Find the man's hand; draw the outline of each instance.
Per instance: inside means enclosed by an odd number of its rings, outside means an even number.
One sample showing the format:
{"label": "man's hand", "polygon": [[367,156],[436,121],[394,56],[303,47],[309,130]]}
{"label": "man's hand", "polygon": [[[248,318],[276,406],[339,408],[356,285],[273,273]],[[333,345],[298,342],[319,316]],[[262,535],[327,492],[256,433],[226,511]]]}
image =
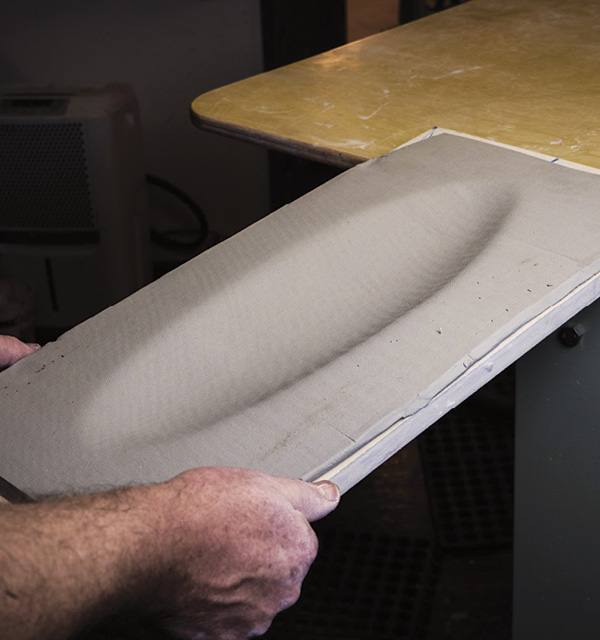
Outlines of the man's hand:
{"label": "man's hand", "polygon": [[323,517],[337,506],[340,491],[329,482],[319,486],[239,469],[197,469],[178,476],[168,484],[168,489],[180,498],[168,498],[173,510],[171,533],[174,537],[166,559],[173,564],[170,572],[173,582],[164,584],[165,627],[178,632],[182,638],[195,638],[201,629],[207,638],[245,638],[264,633],[277,613],[295,603],[299,596],[301,584],[316,555],[318,544],[315,534],[308,523]]}
{"label": "man's hand", "polygon": [[65,638],[93,622],[123,610],[134,616],[153,620],[153,627],[171,632],[176,639],[239,640],[265,633],[276,613],[296,602],[302,582],[317,552],[317,538],[308,523],[329,514],[339,503],[339,491],[332,483],[312,484],[235,468],[202,468],[188,471],[165,483],[31,505],[0,508],[0,617],[14,640],[40,637]]}
{"label": "man's hand", "polygon": [[24,343],[15,337],[0,335],[0,370],[13,364],[21,358],[34,352],[41,347],[37,344]]}

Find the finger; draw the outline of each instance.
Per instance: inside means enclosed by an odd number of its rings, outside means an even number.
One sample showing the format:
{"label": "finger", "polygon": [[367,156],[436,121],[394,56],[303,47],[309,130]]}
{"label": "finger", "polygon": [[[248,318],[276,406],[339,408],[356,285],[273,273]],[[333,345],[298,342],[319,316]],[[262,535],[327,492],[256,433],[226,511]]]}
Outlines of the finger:
{"label": "finger", "polygon": [[0,336],[0,366],[8,366],[13,364],[24,356],[29,355],[41,347],[36,344],[27,344],[12,336]]}
{"label": "finger", "polygon": [[284,478],[277,478],[276,480],[282,493],[286,496],[294,508],[302,513],[310,523],[327,515],[335,509],[339,503],[341,493],[338,487],[334,484],[328,481],[323,481],[316,483],[312,483]]}

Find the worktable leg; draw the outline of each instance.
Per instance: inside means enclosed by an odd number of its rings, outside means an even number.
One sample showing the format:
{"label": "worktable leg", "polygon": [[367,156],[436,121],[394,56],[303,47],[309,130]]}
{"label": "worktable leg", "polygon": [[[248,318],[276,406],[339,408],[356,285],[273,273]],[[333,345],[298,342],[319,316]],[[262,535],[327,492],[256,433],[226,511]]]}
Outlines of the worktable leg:
{"label": "worktable leg", "polygon": [[[600,303],[596,302],[576,316],[568,326],[579,325],[585,331],[578,343],[570,347],[564,346],[555,332],[517,363],[516,410],[514,582],[513,640],[529,640],[533,638],[587,640],[600,638]],[[573,332],[570,337],[577,343],[577,335]]]}

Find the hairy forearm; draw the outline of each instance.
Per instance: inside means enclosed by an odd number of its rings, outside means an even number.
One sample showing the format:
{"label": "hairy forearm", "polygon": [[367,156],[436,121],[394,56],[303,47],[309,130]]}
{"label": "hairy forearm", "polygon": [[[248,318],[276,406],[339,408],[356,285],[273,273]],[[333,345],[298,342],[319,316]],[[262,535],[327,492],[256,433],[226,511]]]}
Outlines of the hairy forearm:
{"label": "hairy forearm", "polygon": [[121,609],[135,607],[144,595],[139,585],[150,586],[151,572],[146,559],[153,556],[151,548],[161,525],[160,512],[152,503],[152,496],[161,490],[157,486],[136,488],[28,505],[0,505],[0,616],[3,628],[11,639],[38,638],[43,628],[44,637],[67,638],[86,625]]}
{"label": "hairy forearm", "polygon": [[0,618],[10,640],[46,637],[60,640],[114,614],[125,615],[130,619],[151,619],[153,628],[170,632],[179,638],[244,638],[264,633],[276,613],[296,602],[303,579],[317,552],[317,539],[308,522],[324,517],[338,505],[339,490],[329,483],[315,485],[241,469],[203,468],[188,471],[164,483],[32,505],[0,506]]}

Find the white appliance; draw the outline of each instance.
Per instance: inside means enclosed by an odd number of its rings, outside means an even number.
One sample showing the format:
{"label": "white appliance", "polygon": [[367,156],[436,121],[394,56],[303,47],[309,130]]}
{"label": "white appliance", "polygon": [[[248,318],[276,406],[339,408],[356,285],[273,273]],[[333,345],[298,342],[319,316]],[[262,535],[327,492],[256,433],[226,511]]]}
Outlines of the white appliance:
{"label": "white appliance", "polygon": [[100,88],[37,88],[5,87],[0,90],[0,278],[16,278],[32,282],[34,289],[36,327],[64,329],[71,327],[132,293],[150,280],[149,235],[145,179],[139,111],[135,94],[129,85],[113,84]]}

